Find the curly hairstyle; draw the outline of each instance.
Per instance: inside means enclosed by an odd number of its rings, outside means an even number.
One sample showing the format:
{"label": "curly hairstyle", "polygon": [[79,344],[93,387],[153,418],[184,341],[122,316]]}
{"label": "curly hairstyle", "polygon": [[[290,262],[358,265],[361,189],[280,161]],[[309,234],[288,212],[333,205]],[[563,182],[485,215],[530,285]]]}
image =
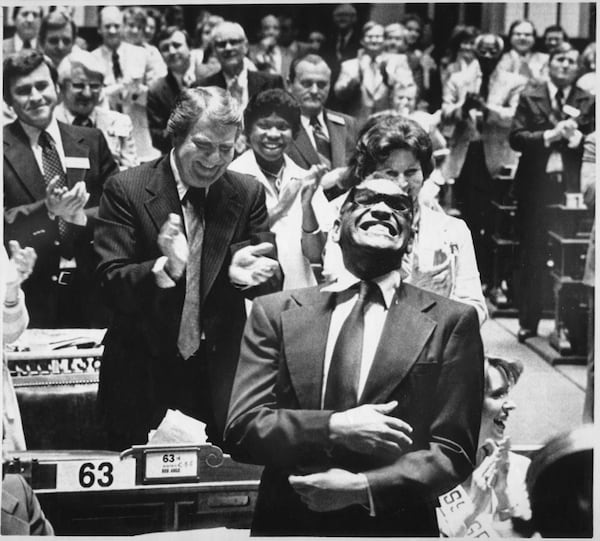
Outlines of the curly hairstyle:
{"label": "curly hairstyle", "polygon": [[246,135],[249,135],[255,122],[261,118],[267,117],[274,113],[286,120],[290,125],[294,138],[300,129],[300,118],[301,112],[300,107],[296,99],[289,93],[282,89],[269,89],[263,91],[252,97],[244,112],[244,127]]}
{"label": "curly hairstyle", "polygon": [[384,162],[394,150],[406,149],[412,151],[419,161],[424,178],[428,177],[433,170],[432,153],[432,143],[430,137],[417,122],[393,111],[385,111],[371,116],[359,132],[355,151],[349,161],[348,171],[341,182],[347,188],[357,185]]}

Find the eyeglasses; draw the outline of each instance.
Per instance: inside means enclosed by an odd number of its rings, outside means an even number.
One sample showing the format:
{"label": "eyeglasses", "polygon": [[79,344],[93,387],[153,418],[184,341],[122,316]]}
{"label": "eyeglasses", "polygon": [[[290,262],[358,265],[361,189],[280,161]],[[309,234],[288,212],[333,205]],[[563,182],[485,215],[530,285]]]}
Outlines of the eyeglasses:
{"label": "eyeglasses", "polygon": [[100,83],[93,83],[75,82],[71,82],[70,84],[73,90],[79,92],[83,92],[87,86],[91,92],[96,93],[101,91],[103,85]]}
{"label": "eyeglasses", "polygon": [[50,44],[48,45],[57,46],[62,41],[63,45],[68,46],[72,45],[73,41],[71,38],[60,37],[56,36],[52,36],[47,38],[46,39],[46,43]]}
{"label": "eyeglasses", "polygon": [[350,200],[357,204],[366,207],[375,205],[383,201],[389,208],[402,213],[412,212],[413,208],[413,203],[409,195],[401,194],[387,194],[373,191],[367,188],[356,188]]}
{"label": "eyeglasses", "polygon": [[229,43],[232,47],[240,46],[239,45],[243,44],[245,40],[243,38],[239,38],[237,39],[218,40],[214,42],[216,48],[220,49],[224,49]]}

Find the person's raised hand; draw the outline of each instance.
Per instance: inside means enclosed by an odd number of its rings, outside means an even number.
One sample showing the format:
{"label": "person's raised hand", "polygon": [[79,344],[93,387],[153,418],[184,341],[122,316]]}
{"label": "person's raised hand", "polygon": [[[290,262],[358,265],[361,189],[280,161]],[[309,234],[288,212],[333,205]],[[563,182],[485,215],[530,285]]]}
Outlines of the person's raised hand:
{"label": "person's raised hand", "polygon": [[229,269],[229,276],[232,283],[240,287],[252,287],[262,284],[275,275],[279,267],[278,262],[274,259],[266,256],[272,253],[274,248],[272,244],[268,242],[264,242],[257,245],[250,245],[240,249],[234,253]]}
{"label": "person's raised hand", "polygon": [[189,248],[187,240],[183,232],[182,219],[178,214],[170,213],[168,218],[161,228],[158,237],[157,242],[162,254],[168,258],[164,268],[172,279],[177,280],[181,278],[186,268],[189,255]]}

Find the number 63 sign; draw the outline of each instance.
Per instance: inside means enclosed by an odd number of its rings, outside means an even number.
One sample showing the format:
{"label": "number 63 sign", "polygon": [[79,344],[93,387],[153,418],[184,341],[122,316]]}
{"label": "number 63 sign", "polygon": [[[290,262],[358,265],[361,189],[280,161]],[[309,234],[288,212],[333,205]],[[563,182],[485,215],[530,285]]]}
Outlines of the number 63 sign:
{"label": "number 63 sign", "polygon": [[57,491],[71,492],[85,489],[90,491],[116,489],[125,489],[135,487],[135,461],[130,459],[121,461],[118,457],[114,459],[75,461],[62,461],[57,464]]}

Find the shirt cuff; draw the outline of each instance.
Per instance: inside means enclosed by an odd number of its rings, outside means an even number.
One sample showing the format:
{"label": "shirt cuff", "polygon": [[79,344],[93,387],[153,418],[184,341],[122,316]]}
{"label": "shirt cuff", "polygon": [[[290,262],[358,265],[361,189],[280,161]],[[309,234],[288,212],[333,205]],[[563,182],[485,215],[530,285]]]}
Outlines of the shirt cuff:
{"label": "shirt cuff", "polygon": [[[357,473],[362,479],[366,487],[368,496],[369,504],[368,508],[370,517],[375,517],[376,515],[375,509],[375,505],[373,497],[369,483],[366,475],[362,473]],[[364,507],[367,508],[366,504]]]}
{"label": "shirt cuff", "polygon": [[549,148],[552,142],[550,139],[551,137],[551,130],[545,130],[543,133],[543,137],[544,147]]}
{"label": "shirt cuff", "polygon": [[574,134],[569,138],[568,143],[568,147],[571,148],[575,148],[579,146],[583,137],[582,131],[576,130]]}
{"label": "shirt cuff", "polygon": [[160,256],[156,261],[152,269],[155,279],[155,281],[158,287],[163,289],[175,287],[176,284],[168,274],[165,269],[165,266],[168,260],[167,256]]}

